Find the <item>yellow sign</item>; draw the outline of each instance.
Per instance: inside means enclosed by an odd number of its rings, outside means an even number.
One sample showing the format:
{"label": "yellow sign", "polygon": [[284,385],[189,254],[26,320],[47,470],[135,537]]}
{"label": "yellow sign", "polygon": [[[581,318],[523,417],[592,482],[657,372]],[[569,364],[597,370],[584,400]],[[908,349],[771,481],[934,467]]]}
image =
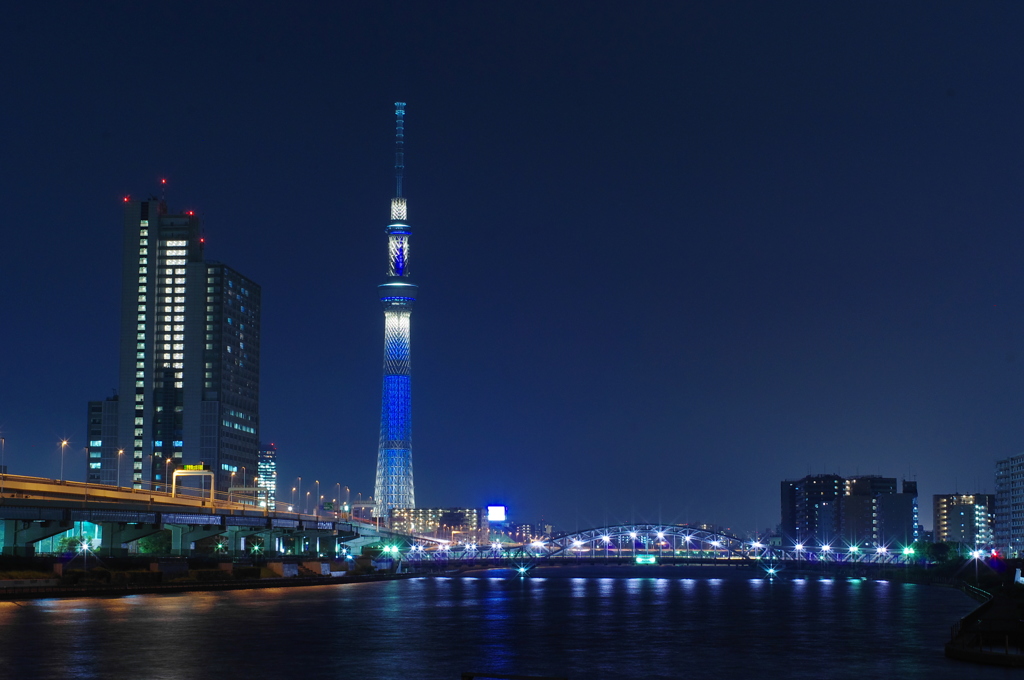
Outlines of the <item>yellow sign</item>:
{"label": "yellow sign", "polygon": [[205,471],[209,469],[207,464],[187,464],[182,466],[182,470],[192,470]]}

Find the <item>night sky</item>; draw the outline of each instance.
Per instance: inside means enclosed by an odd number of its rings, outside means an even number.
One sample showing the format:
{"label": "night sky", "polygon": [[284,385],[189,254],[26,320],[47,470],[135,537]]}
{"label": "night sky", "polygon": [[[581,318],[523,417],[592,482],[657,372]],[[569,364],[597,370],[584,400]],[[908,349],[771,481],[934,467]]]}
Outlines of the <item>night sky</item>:
{"label": "night sky", "polygon": [[411,268],[421,293],[413,316],[413,453],[418,506],[508,504],[514,521],[552,521],[562,530],[620,521],[709,522],[742,532],[779,523],[779,481],[812,473],[878,474],[919,480],[924,524],[930,528],[932,493],[994,491],[994,460],[1024,451],[1024,193],[1024,6],[1012,3],[117,3],[36,3],[6,9],[0,55],[0,194],[4,211],[0,268],[0,423],[11,473],[58,476],[60,438],[69,437],[68,478],[85,479],[86,401],[108,397],[117,383],[122,197],[157,195],[164,176],[171,211],[195,210],[203,219],[208,259],[225,262],[262,285],[261,436],[279,446],[279,498],[287,499],[297,475],[333,496],[335,482],[372,495],[380,412],[383,318],[375,287],[385,280],[395,100],[407,101],[406,187],[413,230]]}

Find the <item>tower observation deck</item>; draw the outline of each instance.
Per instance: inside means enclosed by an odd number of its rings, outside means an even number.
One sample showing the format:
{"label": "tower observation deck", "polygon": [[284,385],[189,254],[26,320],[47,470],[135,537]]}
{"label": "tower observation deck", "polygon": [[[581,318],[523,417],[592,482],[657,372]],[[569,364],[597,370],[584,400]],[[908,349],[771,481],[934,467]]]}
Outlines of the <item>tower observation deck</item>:
{"label": "tower observation deck", "polygon": [[375,487],[376,504],[373,513],[375,517],[387,518],[393,508],[415,508],[411,443],[410,319],[418,287],[409,280],[409,242],[411,230],[407,217],[407,204],[403,193],[404,159],[404,126],[405,102],[396,102],[396,130],[395,163],[396,193],[391,202],[391,218],[386,230],[388,241],[388,260],[387,281],[377,287],[384,312],[384,349],[381,421]]}

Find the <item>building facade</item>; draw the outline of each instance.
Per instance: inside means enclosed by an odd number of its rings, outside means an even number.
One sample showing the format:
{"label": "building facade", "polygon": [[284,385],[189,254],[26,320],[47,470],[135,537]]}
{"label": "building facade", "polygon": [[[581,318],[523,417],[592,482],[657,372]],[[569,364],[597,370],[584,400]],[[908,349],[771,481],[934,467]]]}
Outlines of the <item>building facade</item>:
{"label": "building facade", "polygon": [[995,544],[1009,556],[1018,557],[1024,554],[1024,453],[997,461],[995,486],[996,490],[995,525]]}
{"label": "building facade", "polygon": [[841,517],[839,509],[839,501],[844,492],[844,481],[840,476],[832,474],[820,474],[796,480],[786,480],[781,483],[781,507],[782,521],[781,528],[784,536],[797,543],[813,540],[826,543],[833,543],[841,533]]}
{"label": "building facade", "polygon": [[994,540],[996,495],[992,494],[936,494],[934,498],[934,533],[936,542],[956,543],[979,548],[992,546]]}
{"label": "building facade", "polygon": [[377,501],[372,516],[388,519],[393,508],[415,509],[411,437],[411,375],[410,332],[411,314],[418,287],[409,280],[409,244],[411,229],[408,223],[407,202],[403,195],[404,153],[404,102],[396,104],[396,193],[391,202],[391,220],[386,229],[388,240],[388,280],[377,288],[384,311],[384,352],[381,421],[374,495]]}
{"label": "building facade", "polygon": [[276,510],[277,456],[277,449],[274,443],[261,445],[259,453],[257,486],[260,490],[261,505],[271,510]]}
{"label": "building facade", "polygon": [[[192,213],[170,214],[162,199],[136,201],[125,198],[124,215],[119,389],[116,399],[89,403],[89,480],[107,484],[130,481],[137,488],[166,488],[173,471],[184,465],[204,465],[216,474],[216,489],[227,489],[233,472],[257,469],[259,396],[260,286],[225,265],[206,261],[199,219]],[[199,485],[198,478],[189,478],[187,485]]]}

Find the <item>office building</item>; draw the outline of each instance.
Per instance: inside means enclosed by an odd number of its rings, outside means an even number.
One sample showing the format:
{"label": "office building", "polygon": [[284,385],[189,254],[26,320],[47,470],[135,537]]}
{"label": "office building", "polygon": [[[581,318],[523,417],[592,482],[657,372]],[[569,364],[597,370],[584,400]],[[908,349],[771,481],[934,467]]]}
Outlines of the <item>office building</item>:
{"label": "office building", "polygon": [[[216,489],[227,490],[233,472],[255,475],[257,468],[259,395],[260,287],[228,266],[205,260],[199,219],[191,212],[171,214],[162,200],[152,199],[138,201],[125,197],[124,216],[119,388],[117,398],[89,404],[89,480],[109,484],[129,479],[135,488],[166,488],[173,471],[184,465],[202,465],[216,474]],[[199,485],[198,478],[189,478],[187,485]]]}
{"label": "office building", "polygon": [[994,542],[995,510],[996,495],[992,494],[946,494],[934,496],[934,530],[936,542],[956,543],[979,548],[991,546]]}
{"label": "office building", "polygon": [[995,523],[995,545],[1011,557],[1019,557],[1024,554],[1024,453],[997,461],[995,485],[996,492]]}
{"label": "office building", "polygon": [[277,450],[274,442],[260,446],[258,465],[258,478],[257,483],[260,490],[259,497],[261,506],[276,510]]}
{"label": "office building", "polygon": [[409,242],[412,228],[408,225],[407,203],[403,193],[404,157],[404,102],[396,104],[396,142],[395,163],[396,191],[391,203],[391,220],[386,229],[388,240],[388,281],[377,288],[384,311],[384,353],[381,422],[374,496],[377,500],[372,516],[388,519],[393,508],[415,509],[411,441],[411,389],[410,334],[411,313],[418,287],[409,280]]}

